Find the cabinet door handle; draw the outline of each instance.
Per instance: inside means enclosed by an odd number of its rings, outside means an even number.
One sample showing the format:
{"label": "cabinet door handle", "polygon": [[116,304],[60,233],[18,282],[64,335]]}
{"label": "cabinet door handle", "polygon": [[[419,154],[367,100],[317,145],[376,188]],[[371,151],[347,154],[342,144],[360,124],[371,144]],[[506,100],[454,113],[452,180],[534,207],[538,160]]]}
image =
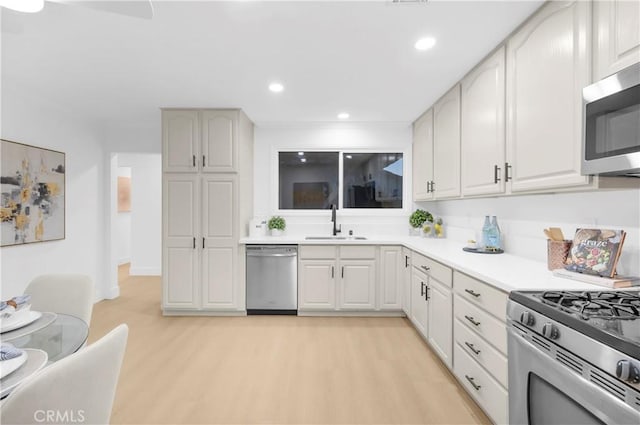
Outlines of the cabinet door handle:
{"label": "cabinet door handle", "polygon": [[473,387],[475,390],[479,390],[481,389],[481,385],[478,385],[474,382],[474,378],[467,375],[465,375],[465,377]]}
{"label": "cabinet door handle", "polygon": [[409,267],[408,266],[408,256],[405,255],[405,268]]}
{"label": "cabinet door handle", "polygon": [[203,236],[202,241],[202,247],[204,250],[205,246],[205,239]]}
{"label": "cabinet door handle", "polygon": [[425,292],[425,301],[428,301],[430,299],[429,294],[429,287],[427,284]]}
{"label": "cabinet door handle", "polygon": [[480,296],[481,295],[480,293],[476,293],[476,292],[470,289],[465,289],[465,293],[466,292],[476,298]]}
{"label": "cabinet door handle", "polygon": [[421,296],[424,296],[425,294],[425,286],[427,286],[423,283],[425,282],[421,282]]}
{"label": "cabinet door handle", "polygon": [[477,326],[481,325],[480,324],[480,322],[474,320],[474,318],[469,316],[465,315],[465,319],[466,319],[474,325]]}
{"label": "cabinet door handle", "polygon": [[196,167],[196,157],[194,154],[192,158],[193,167]]}
{"label": "cabinet door handle", "polygon": [[341,266],[341,278],[344,278],[344,266]]}
{"label": "cabinet door handle", "polygon": [[475,349],[474,345],[467,342],[465,342],[465,345],[476,355],[478,355],[480,352],[480,350]]}
{"label": "cabinet door handle", "polygon": [[433,181],[431,181],[431,191],[432,193],[435,192],[435,182]]}
{"label": "cabinet door handle", "polygon": [[197,248],[196,247],[196,239],[197,238],[193,237],[193,249]]}
{"label": "cabinet door handle", "polygon": [[203,167],[207,166],[206,165],[206,160],[205,155],[203,155],[202,160]]}
{"label": "cabinet door handle", "polygon": [[426,271],[429,271],[430,269],[431,268],[424,265],[420,265],[422,266],[420,267]]}
{"label": "cabinet door handle", "polygon": [[497,166],[499,165],[494,165],[494,183],[497,184],[500,180],[499,175],[500,169],[501,171],[500,167]]}
{"label": "cabinet door handle", "polygon": [[509,171],[511,170],[512,166],[507,162],[505,162],[505,182],[512,180],[512,176],[511,178]]}
{"label": "cabinet door handle", "polygon": [[334,278],[334,266],[331,266],[331,278]]}
{"label": "cabinet door handle", "polygon": [[431,183],[430,181],[427,181],[427,193],[430,193],[431,191],[430,187]]}

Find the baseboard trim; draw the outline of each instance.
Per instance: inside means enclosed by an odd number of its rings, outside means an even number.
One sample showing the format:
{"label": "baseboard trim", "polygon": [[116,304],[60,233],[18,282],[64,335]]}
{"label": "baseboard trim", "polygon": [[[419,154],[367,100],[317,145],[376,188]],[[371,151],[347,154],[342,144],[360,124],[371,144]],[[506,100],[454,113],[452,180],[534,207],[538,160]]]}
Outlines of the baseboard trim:
{"label": "baseboard trim", "polygon": [[406,317],[403,311],[304,311],[298,310],[298,316],[319,317],[323,316],[330,317]]}
{"label": "baseboard trim", "polygon": [[105,295],[104,299],[114,299],[119,297],[120,293],[120,291],[119,286],[114,286],[110,288],[109,288],[104,295]]}
{"label": "baseboard trim", "polygon": [[229,312],[221,311],[192,310],[171,310],[167,309],[162,311],[163,316],[245,316],[247,315],[246,311],[227,311]]}
{"label": "baseboard trim", "polygon": [[123,265],[131,262],[130,257],[126,257],[118,260],[118,266]]}

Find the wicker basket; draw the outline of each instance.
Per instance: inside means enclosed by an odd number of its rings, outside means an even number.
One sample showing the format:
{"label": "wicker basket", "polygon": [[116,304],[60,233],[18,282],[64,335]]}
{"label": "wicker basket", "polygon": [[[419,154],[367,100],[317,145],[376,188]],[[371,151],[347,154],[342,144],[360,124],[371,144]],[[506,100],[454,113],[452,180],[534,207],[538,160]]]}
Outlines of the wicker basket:
{"label": "wicker basket", "polygon": [[553,270],[563,268],[566,263],[567,258],[569,254],[572,244],[572,240],[566,240],[560,241],[548,240],[548,269]]}

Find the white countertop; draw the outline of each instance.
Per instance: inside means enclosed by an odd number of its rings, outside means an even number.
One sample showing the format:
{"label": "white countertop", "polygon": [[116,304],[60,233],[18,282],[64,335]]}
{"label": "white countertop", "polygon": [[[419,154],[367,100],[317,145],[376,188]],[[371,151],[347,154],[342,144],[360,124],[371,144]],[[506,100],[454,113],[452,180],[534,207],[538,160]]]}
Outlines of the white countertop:
{"label": "white countertop", "polygon": [[554,276],[547,268],[546,263],[534,261],[506,253],[502,254],[477,254],[463,251],[463,243],[446,239],[425,238],[416,236],[367,236],[366,240],[343,239],[317,240],[307,240],[302,236],[285,236],[274,237],[270,236],[241,238],[240,243],[245,244],[289,244],[312,245],[336,245],[347,244],[370,245],[401,245],[466,274],[507,292],[515,290],[607,290],[608,288]]}

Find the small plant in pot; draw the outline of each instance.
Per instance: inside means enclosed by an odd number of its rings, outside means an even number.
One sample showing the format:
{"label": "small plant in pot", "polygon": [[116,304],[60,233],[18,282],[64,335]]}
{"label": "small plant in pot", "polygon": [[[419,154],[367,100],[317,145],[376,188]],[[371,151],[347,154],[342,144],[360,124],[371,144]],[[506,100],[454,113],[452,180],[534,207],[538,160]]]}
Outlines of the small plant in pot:
{"label": "small plant in pot", "polygon": [[420,209],[418,209],[413,212],[409,218],[410,225],[413,230],[412,234],[419,234],[423,226],[426,222],[433,223],[433,218],[432,214],[427,211]]}
{"label": "small plant in pot", "polygon": [[285,219],[279,216],[274,216],[269,219],[268,223],[268,227],[270,231],[272,236],[280,236],[285,229],[286,228],[286,224]]}

